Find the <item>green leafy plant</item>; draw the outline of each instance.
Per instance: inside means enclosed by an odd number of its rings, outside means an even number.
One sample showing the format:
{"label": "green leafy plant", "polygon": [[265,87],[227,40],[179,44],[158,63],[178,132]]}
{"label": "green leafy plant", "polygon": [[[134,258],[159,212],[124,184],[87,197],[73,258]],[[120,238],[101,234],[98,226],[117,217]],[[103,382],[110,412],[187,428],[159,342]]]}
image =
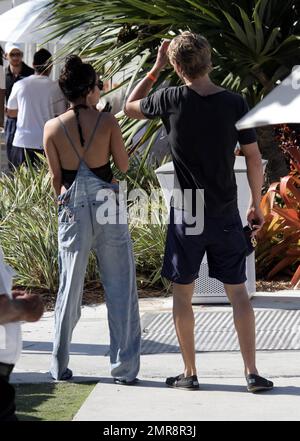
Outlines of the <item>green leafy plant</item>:
{"label": "green leafy plant", "polygon": [[0,182],[1,199],[0,204],[0,240],[7,262],[17,271],[15,282],[21,285],[45,288],[51,290],[55,290],[57,286],[57,222],[56,209],[52,195],[50,177],[45,166],[40,166],[38,172],[30,165],[27,169],[24,165],[10,175],[2,175]]}
{"label": "green leafy plant", "polygon": [[[167,229],[167,210],[161,198],[152,201],[151,205],[147,200],[144,205],[139,200],[139,206],[135,216],[131,216],[130,223],[130,227],[134,248],[134,252],[139,281],[143,280],[143,285],[156,286],[164,286],[167,290],[170,286],[170,283],[160,276],[165,248],[166,235]],[[145,210],[148,216],[139,216],[140,210]]]}
{"label": "green leafy plant", "polygon": [[[27,168],[24,164],[12,174],[7,175],[3,174],[0,180],[0,241],[6,260],[16,271],[15,284],[29,288],[40,288],[53,294],[58,288],[58,274],[57,217],[57,210],[51,187],[51,181],[45,159],[41,155],[41,165],[36,169],[29,164]],[[161,280],[160,275],[164,246],[166,227],[159,213],[164,210],[162,203],[158,203],[152,206],[153,216],[156,220],[155,224],[148,223],[144,224],[137,218],[133,216],[130,227],[133,239],[135,255],[140,286],[149,285],[166,286],[165,282]],[[153,166],[149,166],[143,159],[136,156],[132,158],[131,170],[128,180],[128,191],[141,187],[149,196],[153,189],[158,187],[158,183]],[[86,282],[90,285],[99,280],[96,257],[91,252],[86,274]]]}
{"label": "green leafy plant", "polygon": [[[41,288],[51,292],[56,292],[58,288],[58,266],[57,257],[58,253],[57,240],[57,211],[51,187],[51,181],[45,159],[41,155],[41,165],[36,169],[29,164],[26,168],[24,164],[12,174],[7,175],[3,174],[0,180],[0,241],[6,260],[16,271],[15,283],[26,287]],[[86,280],[91,281],[97,279],[96,258],[91,254],[87,271]]]}
{"label": "green leafy plant", "polygon": [[[300,5],[298,0],[238,0],[234,2],[226,0],[150,0],[146,2],[139,0],[49,0],[49,7],[52,11],[52,20],[45,24],[49,33],[49,39],[75,31],[75,36],[60,55],[63,56],[68,53],[77,53],[91,61],[106,81],[112,79],[114,75],[126,69],[126,73],[115,87],[127,86],[127,93],[153,63],[162,38],[171,38],[183,30],[189,30],[205,35],[212,45],[214,70],[212,74],[213,80],[227,88],[246,95],[248,102],[252,106],[261,100],[276,84],[290,73],[293,66],[300,63]],[[132,153],[151,138],[162,124],[159,119],[150,122],[130,120],[120,112],[120,122],[128,150]],[[260,145],[265,158],[273,157],[267,170],[268,180],[272,182],[282,175],[282,159],[281,152],[274,153],[274,146],[269,144],[270,139],[268,132],[262,129],[259,133]],[[180,81],[169,66],[161,75],[153,90],[165,85],[177,85]],[[141,128],[147,126],[147,132],[140,140],[135,137]]]}

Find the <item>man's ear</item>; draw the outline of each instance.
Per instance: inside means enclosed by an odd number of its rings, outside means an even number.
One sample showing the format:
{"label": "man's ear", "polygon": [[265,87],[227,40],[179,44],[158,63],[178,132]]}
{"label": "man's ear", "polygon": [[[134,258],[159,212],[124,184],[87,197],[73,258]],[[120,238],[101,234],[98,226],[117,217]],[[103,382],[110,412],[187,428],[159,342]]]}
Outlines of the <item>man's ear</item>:
{"label": "man's ear", "polygon": [[178,75],[178,76],[182,76],[182,70],[180,66],[175,62],[177,61],[174,61],[173,67],[175,71]]}

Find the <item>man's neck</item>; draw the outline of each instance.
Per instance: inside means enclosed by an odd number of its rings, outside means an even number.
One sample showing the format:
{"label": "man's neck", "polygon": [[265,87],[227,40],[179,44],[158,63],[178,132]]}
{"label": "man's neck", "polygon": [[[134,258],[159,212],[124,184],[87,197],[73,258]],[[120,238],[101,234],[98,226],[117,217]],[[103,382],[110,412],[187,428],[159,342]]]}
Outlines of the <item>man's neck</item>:
{"label": "man's neck", "polygon": [[17,76],[21,73],[22,69],[22,62],[20,65],[16,66],[11,65],[11,64],[9,65],[11,73],[15,76]]}
{"label": "man's neck", "polygon": [[196,91],[198,93],[202,95],[207,95],[215,93],[219,91],[224,90],[223,88],[218,86],[212,82],[208,74],[206,74],[206,75],[192,79],[185,79],[185,84],[189,87]]}

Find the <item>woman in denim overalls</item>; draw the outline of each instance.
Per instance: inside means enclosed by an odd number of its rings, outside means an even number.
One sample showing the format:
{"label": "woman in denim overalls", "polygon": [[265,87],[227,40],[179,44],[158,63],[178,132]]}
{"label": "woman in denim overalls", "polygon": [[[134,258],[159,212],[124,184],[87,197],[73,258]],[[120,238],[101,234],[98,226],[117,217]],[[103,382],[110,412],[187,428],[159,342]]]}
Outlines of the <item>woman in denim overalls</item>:
{"label": "woman in denim overalls", "polygon": [[59,262],[60,283],[55,310],[55,338],[50,372],[54,379],[65,380],[72,378],[72,371],[68,368],[70,344],[73,330],[80,317],[84,279],[90,251],[95,249],[102,283],[104,287],[109,321],[111,374],[117,383],[132,384],[136,381],[140,363],[140,324],[136,283],[135,266],[125,210],[121,203],[118,192],[118,185],[114,182],[110,167],[110,158],[112,155],[115,165],[124,173],[128,168],[128,158],[117,121],[110,113],[100,113],[88,105],[90,97],[97,92],[97,76],[91,65],[83,63],[78,56],[69,56],[59,78],[60,87],[71,104],[70,109],[59,117],[49,121],[45,126],[44,145],[55,191],[58,197],[58,224]]}

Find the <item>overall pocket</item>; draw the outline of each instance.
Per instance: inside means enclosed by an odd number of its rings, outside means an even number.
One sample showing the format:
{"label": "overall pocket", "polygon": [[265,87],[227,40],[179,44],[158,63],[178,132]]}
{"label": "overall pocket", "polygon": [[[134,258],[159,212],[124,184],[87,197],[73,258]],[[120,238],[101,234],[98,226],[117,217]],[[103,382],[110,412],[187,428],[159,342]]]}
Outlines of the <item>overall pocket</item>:
{"label": "overall pocket", "polygon": [[59,250],[74,251],[78,250],[80,242],[79,238],[80,228],[80,224],[75,211],[64,205],[60,205],[58,211],[58,240]]}

